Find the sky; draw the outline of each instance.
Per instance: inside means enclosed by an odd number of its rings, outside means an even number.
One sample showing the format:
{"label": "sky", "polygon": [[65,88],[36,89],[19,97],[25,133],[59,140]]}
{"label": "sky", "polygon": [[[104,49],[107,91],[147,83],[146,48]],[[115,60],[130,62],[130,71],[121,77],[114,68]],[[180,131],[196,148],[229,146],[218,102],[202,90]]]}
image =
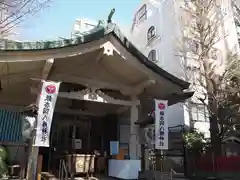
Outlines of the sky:
{"label": "sky", "polygon": [[135,13],[137,9],[140,4],[141,0],[52,0],[52,3],[46,8],[37,14],[32,17],[28,17],[19,28],[19,34],[16,39],[23,40],[39,40],[56,39],[60,37],[69,37],[71,32],[73,28],[74,23],[77,18],[86,18],[98,20],[106,20],[112,8],[115,8],[115,13],[112,19],[118,24],[123,31],[127,31],[130,29],[134,13]]}

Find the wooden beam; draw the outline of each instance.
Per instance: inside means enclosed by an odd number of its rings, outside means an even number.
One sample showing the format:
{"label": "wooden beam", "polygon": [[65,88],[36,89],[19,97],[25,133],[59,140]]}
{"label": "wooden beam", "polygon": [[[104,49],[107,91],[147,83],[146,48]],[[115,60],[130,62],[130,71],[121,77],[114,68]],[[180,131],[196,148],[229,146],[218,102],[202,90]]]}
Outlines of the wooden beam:
{"label": "wooden beam", "polygon": [[138,89],[143,89],[151,85],[156,83],[156,81],[154,80],[149,80],[142,82],[138,84],[135,88]]}
{"label": "wooden beam", "polygon": [[110,89],[119,91],[124,93],[125,94],[135,94],[134,91],[135,90],[134,87],[123,85],[125,84],[113,83],[106,82],[99,80],[95,79],[85,78],[74,76],[66,74],[56,74],[52,80],[60,80],[63,82],[65,82],[79,84],[83,85],[87,87],[96,87],[100,89]]}
{"label": "wooden beam", "polygon": [[120,107],[117,111],[118,114],[121,114],[125,112],[130,109],[130,106],[124,106]]}
{"label": "wooden beam", "polygon": [[51,69],[54,62],[54,59],[52,58],[47,60],[46,61],[44,67],[42,71],[42,78],[43,80],[47,80],[49,74]]}
{"label": "wooden beam", "polygon": [[54,111],[60,114],[72,114],[77,115],[92,116],[99,116],[101,115],[97,114],[87,111],[78,110],[74,110],[69,108],[61,107],[56,107]]}
{"label": "wooden beam", "polygon": [[25,143],[15,142],[5,141],[1,141],[0,144],[1,145],[11,146],[16,147],[14,146],[19,147],[24,147],[28,145]]}
{"label": "wooden beam", "polygon": [[169,88],[173,89],[173,92],[182,92],[182,88],[179,84],[172,81],[156,73],[138,60],[135,56],[124,47],[114,36],[110,35],[109,38],[110,42],[111,42],[113,47],[115,48],[114,51],[128,63],[136,69],[138,70],[147,76],[148,79],[155,80],[162,86],[163,86],[166,88],[164,89]]}
{"label": "wooden beam", "polygon": [[136,69],[137,69],[144,74],[150,79],[155,79],[158,77],[152,72],[154,71],[150,70],[144,65],[138,62],[136,58],[129,52],[128,52],[126,48],[124,48],[116,38],[112,36],[109,36],[109,39],[113,48],[116,53],[125,60]]}
{"label": "wooden beam", "polygon": [[23,105],[18,105],[8,104],[0,102],[0,108],[3,109],[4,109],[17,112],[23,112],[23,110],[25,106]]}
{"label": "wooden beam", "polygon": [[[118,105],[129,106],[136,105],[140,105],[140,101],[139,100],[134,102],[130,100],[131,101],[116,99],[105,94],[101,91],[97,89],[93,90],[92,90],[88,88],[81,91],[67,92],[59,92],[58,96],[61,98],[73,99],[89,101],[105,103]],[[31,92],[36,94],[37,93],[37,89],[32,87],[31,90]]]}
{"label": "wooden beam", "polygon": [[[55,112],[62,114],[73,114],[78,115],[95,116],[100,116],[99,114],[95,114],[91,112],[87,111],[78,110],[74,110],[69,108],[63,107],[55,107]],[[1,102],[0,106],[3,110],[4,109],[12,111],[19,112],[19,113],[24,111],[25,107],[26,106],[21,105],[17,105],[3,104]]]}
{"label": "wooden beam", "polygon": [[54,75],[54,80],[59,80],[59,79],[63,82],[74,83],[83,85],[87,87],[96,87],[100,89],[108,89],[117,90],[121,92],[122,94],[127,95],[133,95],[133,94],[137,95],[141,93],[142,93],[143,90],[149,86],[154,84],[157,82],[154,80],[150,80],[144,81],[134,86],[129,86],[122,84],[116,83],[112,83],[101,81],[96,79],[84,78],[70,75],[66,74],[58,74]]}
{"label": "wooden beam", "polygon": [[144,90],[146,88],[156,83],[156,81],[154,80],[146,80],[148,81],[144,81],[138,84],[134,87],[135,91],[134,89],[136,95],[141,94]]}

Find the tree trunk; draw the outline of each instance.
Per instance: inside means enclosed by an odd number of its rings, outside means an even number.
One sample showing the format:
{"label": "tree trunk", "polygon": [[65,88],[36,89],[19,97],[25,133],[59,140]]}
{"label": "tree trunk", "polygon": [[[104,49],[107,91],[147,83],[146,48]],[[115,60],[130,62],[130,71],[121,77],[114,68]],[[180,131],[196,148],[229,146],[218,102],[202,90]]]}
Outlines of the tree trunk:
{"label": "tree trunk", "polygon": [[[216,156],[222,155],[221,154],[221,141],[219,132],[218,115],[218,106],[217,101],[215,98],[217,94],[217,88],[216,90],[217,84],[217,83],[215,80],[208,76],[209,73],[210,75],[212,71],[211,66],[212,65],[207,62],[209,62],[208,59],[200,59],[202,60],[205,74],[206,86],[207,93],[208,107],[209,116],[210,126],[210,134],[212,151],[215,160]],[[204,47],[201,48],[204,49]],[[206,56],[207,58],[207,53]]]}
{"label": "tree trunk", "polygon": [[[209,103],[208,106],[209,109],[211,114],[210,115],[209,119],[210,123],[210,133],[211,141],[212,151],[214,156],[214,160],[217,156],[220,156],[222,151],[221,144],[221,139],[219,130],[218,115],[218,109],[216,100],[214,99],[210,96],[208,96]],[[212,92],[213,95],[214,93],[214,91],[213,90],[209,88],[208,91],[208,92]]]}
{"label": "tree trunk", "polygon": [[217,119],[217,118],[213,116],[211,117],[210,118],[210,130],[211,142],[212,150],[213,152],[215,157],[221,155],[222,148],[221,147],[221,139],[219,135],[219,131]]}

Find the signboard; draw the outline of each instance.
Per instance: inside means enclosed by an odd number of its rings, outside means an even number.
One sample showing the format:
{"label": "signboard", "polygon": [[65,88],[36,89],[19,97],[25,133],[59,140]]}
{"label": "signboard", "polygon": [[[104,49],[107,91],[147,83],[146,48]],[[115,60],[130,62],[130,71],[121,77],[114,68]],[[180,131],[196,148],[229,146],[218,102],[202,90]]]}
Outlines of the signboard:
{"label": "signboard", "polygon": [[52,119],[57,98],[60,84],[61,83],[57,82],[43,81],[41,93],[39,99],[37,123],[36,134],[36,138],[34,144],[34,146],[43,147],[49,147],[50,131],[51,129]]}
{"label": "signboard", "polygon": [[82,139],[75,139],[75,149],[80,150],[78,149],[82,149]]}
{"label": "signboard", "polygon": [[168,104],[169,103],[165,100],[155,100],[155,149],[166,150],[168,149],[168,123],[166,119],[166,111]]}
{"label": "signboard", "polygon": [[118,155],[119,153],[119,142],[117,141],[110,141],[110,155]]}

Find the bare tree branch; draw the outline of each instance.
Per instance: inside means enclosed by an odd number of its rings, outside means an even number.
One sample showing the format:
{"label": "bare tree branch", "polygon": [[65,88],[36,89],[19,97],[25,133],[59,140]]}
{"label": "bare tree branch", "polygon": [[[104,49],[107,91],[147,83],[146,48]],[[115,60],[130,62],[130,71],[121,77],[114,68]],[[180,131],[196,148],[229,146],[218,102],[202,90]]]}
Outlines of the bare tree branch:
{"label": "bare tree branch", "polygon": [[[183,58],[182,65],[185,71],[186,79],[192,82],[191,88],[196,91],[194,98],[197,104],[200,103],[207,108],[209,121],[210,121],[210,129],[212,146],[215,146],[215,151],[219,151],[219,143],[228,133],[234,129],[233,127],[238,123],[237,119],[239,118],[240,111],[240,67],[239,62],[240,58],[236,55],[230,52],[227,58],[223,62],[220,57],[213,57],[213,53],[216,49],[216,45],[226,39],[227,35],[220,32],[223,25],[222,22],[223,17],[221,7],[216,0],[189,0],[184,9],[186,17],[181,18],[180,22],[182,26],[181,29],[183,37],[178,40],[178,52],[177,54]],[[217,72],[218,68],[226,66],[224,71],[221,73]]]}
{"label": "bare tree branch", "polygon": [[40,11],[48,5],[51,1],[51,0],[3,0],[0,3],[0,32],[1,38],[8,37],[9,35],[10,34],[14,32],[16,27],[20,24],[29,16],[35,15],[36,13]]}

